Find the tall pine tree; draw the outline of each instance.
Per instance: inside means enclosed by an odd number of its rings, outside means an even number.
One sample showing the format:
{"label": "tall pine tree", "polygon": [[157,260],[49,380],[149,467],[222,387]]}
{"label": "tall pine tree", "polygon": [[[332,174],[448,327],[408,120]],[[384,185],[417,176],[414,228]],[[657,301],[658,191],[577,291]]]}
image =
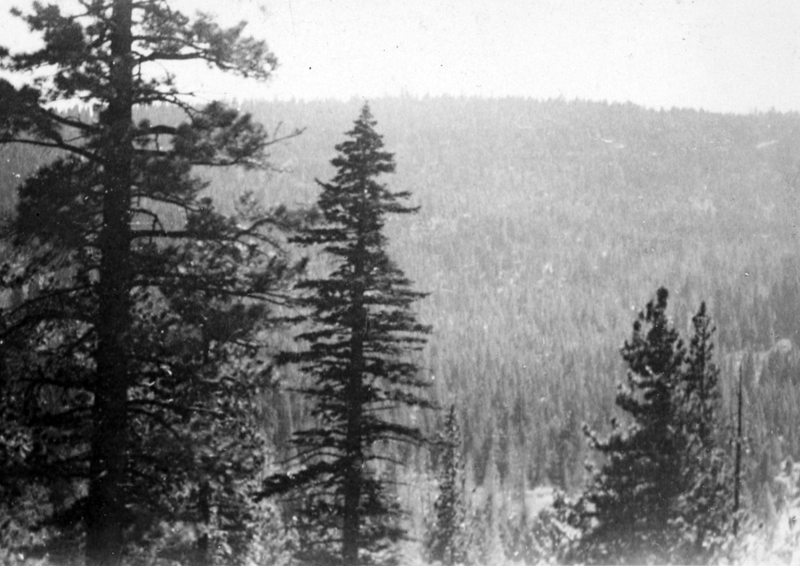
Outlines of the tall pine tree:
{"label": "tall pine tree", "polygon": [[616,404],[630,416],[632,422],[626,428],[613,421],[613,431],[606,440],[587,430],[591,445],[606,461],[576,505],[579,526],[584,533],[572,558],[590,563],[669,563],[675,559],[669,554],[676,545],[676,529],[672,527],[677,516],[674,506],[676,499],[688,489],[682,464],[688,447],[687,439],[679,428],[680,410],[677,392],[681,384],[685,347],[666,316],[668,292],[663,287],[634,323],[632,338],[621,348],[621,354],[628,367],[627,383],[619,389]]}
{"label": "tall pine tree", "polygon": [[[63,13],[58,4],[34,3],[31,13],[23,16],[32,32],[42,35],[44,46],[28,54],[0,49],[2,69],[31,79],[20,88],[0,79],[0,144],[23,144],[54,149],[55,160],[25,181],[9,231],[15,253],[3,263],[2,284],[17,289],[18,302],[1,310],[0,414],[15,433],[3,436],[0,489],[10,497],[21,497],[34,486],[50,493],[49,505],[36,506],[62,537],[58,547],[71,553],[82,547],[89,565],[114,565],[149,542],[160,540],[159,529],[170,522],[195,525],[198,559],[207,561],[214,524],[234,537],[246,520],[239,481],[259,469],[260,443],[254,427],[245,420],[259,368],[246,364],[255,350],[250,335],[265,315],[264,300],[275,300],[290,270],[287,257],[272,245],[281,239],[274,227],[289,218],[281,210],[260,214],[250,201],[237,218],[223,216],[203,193],[206,184],[191,174],[193,166],[267,166],[267,148],[276,141],[248,116],[214,102],[197,108],[164,70],[164,62],[201,61],[221,70],[262,79],[269,77],[277,61],[265,44],[242,35],[244,24],[224,30],[205,14],[192,18],[174,10],[167,0],[84,0],[75,13]],[[134,110],[153,105],[173,106],[184,122],[157,125],[146,119],[134,122]],[[57,101],[86,104],[93,111],[64,115],[51,107]],[[237,546],[227,534],[224,547]]]}
{"label": "tall pine tree", "polygon": [[294,434],[295,466],[291,473],[272,476],[265,484],[265,495],[302,489],[304,524],[298,525],[305,544],[299,557],[314,563],[339,563],[352,566],[369,562],[404,534],[397,521],[397,502],[390,496],[379,466],[396,464],[385,443],[420,443],[424,437],[416,427],[400,422],[401,410],[431,407],[421,391],[427,384],[409,356],[424,344],[429,328],[417,322],[411,306],[425,295],[411,290],[409,281],[386,253],[385,223],[387,215],[412,213],[418,210],[403,203],[410,193],[389,191],[378,178],[395,170],[393,155],[384,151],[382,137],[377,134],[369,106],[365,104],[346,141],[336,146],[339,155],[330,162],[338,171],[330,183],[318,182],[323,190],[317,202],[323,218],[322,224],[303,230],[295,240],[305,246],[321,247],[334,264],[329,276],[302,282],[308,329],[297,337],[310,345],[306,351],[284,354],[284,361],[298,363],[308,381],[298,389],[312,404],[313,425]]}

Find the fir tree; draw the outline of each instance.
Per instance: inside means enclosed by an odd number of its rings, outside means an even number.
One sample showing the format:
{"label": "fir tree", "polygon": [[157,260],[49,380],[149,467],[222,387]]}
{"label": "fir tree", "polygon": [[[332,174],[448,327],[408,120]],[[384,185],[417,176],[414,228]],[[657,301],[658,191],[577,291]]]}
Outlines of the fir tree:
{"label": "fir tree", "polygon": [[[202,193],[206,184],[191,175],[193,165],[267,167],[266,148],[276,141],[249,117],[216,102],[198,108],[178,89],[171,74],[159,75],[164,62],[196,60],[225,71],[266,80],[277,61],[265,44],[242,35],[243,25],[224,30],[204,14],[190,19],[163,0],[85,0],[76,14],[64,14],[58,5],[37,3],[24,18],[32,31],[43,36],[44,46],[34,52],[15,54],[0,48],[0,65],[11,73],[35,72],[29,83],[18,88],[0,79],[0,144],[23,144],[54,149],[56,159],[25,181],[8,233],[15,249],[2,268],[2,285],[22,290],[19,303],[1,312],[0,412],[14,434],[3,438],[0,490],[16,497],[33,486],[49,491],[50,505],[38,505],[37,521],[46,520],[62,540],[49,546],[70,554],[83,547],[89,565],[117,564],[126,555],[145,552],[163,538],[161,528],[178,523],[193,525],[198,560],[209,561],[212,531],[222,537],[216,546],[233,550],[248,518],[242,489],[247,478],[260,468],[261,444],[255,427],[247,419],[259,370],[250,336],[267,314],[261,300],[276,300],[290,270],[287,256],[272,245],[282,239],[275,226],[290,218],[281,210],[260,214],[252,202],[245,202],[238,218],[222,216]],[[134,109],[159,104],[175,106],[186,119],[180,124],[134,123]],[[94,112],[63,114],[50,107],[55,100],[89,104]]]}
{"label": "fir tree", "polygon": [[385,152],[367,104],[345,141],[335,147],[340,154],[330,162],[338,170],[331,183],[318,182],[322,189],[318,202],[324,222],[303,230],[295,240],[305,246],[320,246],[333,262],[333,270],[327,277],[304,281],[299,287],[307,292],[300,302],[309,310],[308,329],[297,337],[310,345],[300,353],[287,353],[282,360],[298,363],[309,382],[298,390],[311,401],[315,424],[294,434],[296,471],[271,477],[265,484],[265,496],[302,488],[303,508],[308,527],[319,533],[308,539],[301,558],[314,562],[330,563],[337,560],[349,566],[365,563],[404,534],[397,522],[397,504],[390,498],[378,464],[397,464],[383,446],[387,442],[420,443],[424,439],[420,431],[393,418],[399,409],[432,407],[420,390],[427,385],[408,356],[423,345],[428,328],[417,322],[410,306],[425,295],[411,290],[409,281],[387,255],[384,225],[388,214],[410,214],[417,210],[402,203],[410,193],[389,191],[377,178],[395,170],[392,154]]}
{"label": "fir tree", "polygon": [[439,493],[434,504],[435,516],[426,541],[428,559],[449,566],[466,562],[466,536],[465,529],[466,513],[464,494],[463,460],[461,454],[461,443],[460,428],[455,410],[455,405],[451,405],[444,423],[441,441],[443,449],[439,465]]}

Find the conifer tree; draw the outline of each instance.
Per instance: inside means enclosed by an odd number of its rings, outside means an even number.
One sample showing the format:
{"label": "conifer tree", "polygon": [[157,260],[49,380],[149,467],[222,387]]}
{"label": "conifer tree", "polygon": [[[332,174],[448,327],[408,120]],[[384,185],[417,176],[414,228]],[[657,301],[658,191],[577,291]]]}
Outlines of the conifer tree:
{"label": "conifer tree", "polygon": [[[201,562],[209,558],[209,537],[215,525],[235,538],[243,530],[242,480],[260,467],[261,448],[256,429],[245,419],[259,367],[248,365],[255,348],[249,337],[267,313],[263,304],[242,302],[276,300],[290,270],[286,255],[273,246],[282,238],[274,228],[290,218],[281,210],[260,213],[253,202],[242,200],[242,214],[235,218],[222,215],[202,192],[206,185],[191,174],[193,166],[268,166],[266,149],[277,141],[248,116],[214,102],[198,108],[176,85],[172,74],[161,74],[164,62],[201,61],[220,70],[261,79],[269,77],[277,61],[265,43],[243,36],[243,24],[224,30],[205,14],[190,18],[173,8],[167,0],[80,0],[77,12],[64,14],[58,4],[34,3],[31,13],[23,16],[32,32],[42,35],[44,46],[30,53],[13,54],[0,47],[0,64],[5,71],[22,74],[33,71],[29,83],[19,87],[0,79],[0,144],[23,144],[53,149],[56,157],[21,186],[18,210],[7,230],[15,248],[2,267],[2,285],[23,290],[18,303],[1,311],[0,415],[14,433],[3,436],[0,491],[15,498],[33,486],[49,491],[50,504],[36,506],[61,539],[56,546],[68,554],[82,547],[90,565],[116,564],[150,542],[161,540],[159,528],[177,521],[194,526]],[[179,124],[155,124],[146,119],[134,122],[134,110],[157,104],[177,108],[185,120]],[[93,112],[64,115],[50,105],[58,101],[87,104]],[[238,544],[226,534],[216,547],[232,548]]]}
{"label": "conifer tree", "polygon": [[717,414],[720,404],[720,395],[718,386],[719,370],[713,362],[713,335],[715,331],[703,301],[693,320],[693,333],[687,354],[685,371],[679,393],[682,416],[683,433],[690,439],[686,461],[686,473],[690,485],[680,502],[681,524],[685,532],[684,540],[689,543],[682,553],[684,560],[693,563],[707,563],[716,556],[726,542],[733,517],[733,484],[728,455],[719,444],[720,436],[717,424]]}
{"label": "conifer tree", "polygon": [[718,381],[719,372],[713,361],[713,348],[712,338],[715,330],[707,313],[704,301],[692,321],[694,330],[687,355],[688,366],[683,381],[682,395],[687,429],[703,447],[712,448],[715,443],[715,434],[714,419],[719,400]]}
{"label": "conifer tree", "polygon": [[385,221],[389,214],[409,214],[418,210],[403,203],[410,193],[389,191],[377,178],[395,170],[392,154],[385,152],[369,108],[365,104],[346,141],[336,146],[339,155],[330,162],[338,171],[329,183],[318,182],[322,189],[318,204],[323,219],[320,225],[305,228],[295,240],[305,246],[321,246],[333,263],[329,276],[302,282],[299,287],[306,292],[300,303],[308,309],[308,329],[297,337],[310,345],[306,351],[285,354],[282,361],[298,363],[308,382],[297,389],[312,403],[313,426],[296,432],[292,439],[297,452],[292,473],[274,475],[265,484],[265,496],[303,488],[306,525],[321,534],[307,543],[302,559],[320,563],[364,564],[386,549],[404,533],[397,523],[397,504],[389,496],[378,466],[398,464],[384,446],[387,442],[420,443],[424,439],[418,428],[400,422],[397,409],[426,408],[433,406],[421,393],[427,385],[409,355],[422,346],[429,328],[417,322],[410,306],[425,295],[411,290],[409,281],[386,253]]}
{"label": "conifer tree", "polygon": [[460,429],[455,409],[455,405],[451,405],[444,423],[441,441],[443,450],[439,466],[439,493],[434,504],[435,516],[426,540],[427,553],[429,559],[447,566],[464,563],[466,555],[466,535],[465,530],[466,512],[464,494],[463,460],[461,454],[461,440]]}
{"label": "conifer tree", "polygon": [[595,474],[590,486],[574,507],[577,525],[584,533],[570,558],[592,563],[706,563],[721,547],[731,514],[730,484],[726,464],[727,456],[717,445],[718,371],[712,361],[712,328],[703,303],[693,321],[694,331],[688,350],[666,316],[668,292],[662,287],[634,324],[632,337],[620,351],[629,368],[627,386],[620,389],[616,404],[631,416],[632,422],[625,430],[614,421],[612,434],[603,441],[587,429],[592,447],[605,457],[606,463]]}
{"label": "conifer tree", "polygon": [[676,517],[674,506],[677,497],[687,490],[681,463],[688,446],[685,438],[677,426],[679,415],[676,392],[680,384],[685,347],[666,316],[668,292],[663,287],[634,323],[632,337],[620,351],[628,367],[627,383],[621,387],[615,403],[632,418],[631,424],[625,428],[615,422],[610,436],[603,441],[587,429],[591,446],[607,460],[577,504],[579,528],[585,533],[573,558],[591,563],[669,563],[672,557],[668,553],[676,546],[675,529],[671,526]]}

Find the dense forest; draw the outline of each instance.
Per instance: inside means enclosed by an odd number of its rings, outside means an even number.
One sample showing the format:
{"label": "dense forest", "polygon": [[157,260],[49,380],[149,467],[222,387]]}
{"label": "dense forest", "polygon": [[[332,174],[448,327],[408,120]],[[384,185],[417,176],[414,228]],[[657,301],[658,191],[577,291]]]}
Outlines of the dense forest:
{"label": "dense forest", "polygon": [[[425,389],[425,395],[397,394],[379,434],[375,488],[382,506],[397,506],[391,548],[376,546],[376,562],[472,564],[603,560],[571,551],[581,531],[595,527],[582,516],[601,506],[584,491],[611,457],[603,448],[628,440],[616,423],[625,422],[624,385],[650,347],[677,353],[674,383],[689,383],[696,339],[713,343],[713,384],[719,391],[714,458],[732,460],[743,445],[741,509],[726,509],[741,537],[704,548],[704,561],[784,557],[796,542],[793,501],[799,494],[792,459],[800,454],[800,114],[723,115],[687,109],[646,109],[630,104],[557,100],[399,97],[368,101],[385,149],[381,181],[410,202],[407,209],[391,203],[378,216],[376,265],[390,275],[360,299],[387,291],[381,310],[402,304],[409,327],[426,335],[412,361],[393,367],[399,383]],[[331,228],[314,228],[322,210],[336,220],[320,193],[347,185],[344,133],[375,139],[368,113],[350,130],[365,101],[229,101],[230,111],[211,104],[191,116],[198,133],[182,130],[187,111],[166,87],[140,84],[144,103],[130,106],[143,141],[136,156],[159,156],[161,170],[142,165],[149,187],[131,217],[133,238],[144,238],[150,217],[158,219],[160,237],[198,238],[173,248],[165,239],[134,248],[136,290],[131,305],[136,352],[156,351],[163,359],[131,369],[140,381],[128,396],[136,402],[156,380],[172,383],[158,402],[166,406],[180,398],[192,408],[157,413],[135,433],[141,449],[174,432],[208,442],[209,455],[159,454],[179,466],[187,492],[163,497],[180,524],[211,524],[209,506],[248,509],[247,528],[233,521],[217,532],[196,531],[206,561],[210,535],[225,541],[220,561],[244,549],[242,531],[262,528],[256,563],[288,563],[308,549],[297,521],[299,503],[274,500],[268,488],[250,508],[233,476],[250,473],[252,482],[303,489],[302,474],[285,468],[303,445],[324,451],[329,430],[343,421],[331,406],[314,404],[340,386],[335,381],[313,388],[298,361],[337,368],[338,358],[304,356],[296,336],[320,339],[302,308],[319,307],[317,323],[326,325],[333,256],[356,257],[331,244]],[[6,112],[0,155],[0,215],[11,230],[0,244],[2,335],[10,346],[17,311],[48,293],[75,292],[71,326],[47,309],[24,316],[52,323],[24,337],[39,348],[6,355],[0,369],[44,384],[53,368],[38,361],[82,327],[80,312],[92,299],[75,280],[91,287],[102,242],[93,239],[91,198],[52,202],[46,193],[71,174],[88,186],[99,181],[82,167],[96,155],[68,161],[65,153],[83,146],[7,143],[26,126],[57,140],[40,122],[17,124]],[[93,125],[108,119],[85,104],[46,118],[86,132],[88,146],[103,156]],[[146,533],[164,563],[191,563],[191,559],[164,550],[182,534]],[[14,493],[25,505],[74,497],[59,483],[60,494]],[[0,519],[4,543],[24,539],[4,505]],[[332,514],[326,532],[337,531],[337,520],[325,489],[310,515]],[[206,338],[212,319],[240,333],[235,339]],[[10,428],[0,455],[26,451]],[[63,244],[73,264],[55,263],[46,252]],[[161,478],[159,468],[144,458],[139,474]],[[732,467],[711,462],[705,469],[727,479]],[[167,193],[162,177],[184,190],[178,201]],[[68,411],[87,411],[86,399],[75,396]],[[246,204],[249,228],[225,219],[241,215]],[[413,288],[399,304],[392,284]],[[164,131],[176,137],[167,150],[158,145]],[[195,377],[175,385],[173,368]],[[211,506],[203,492],[225,493]],[[712,492],[729,504],[733,496],[724,490]],[[382,444],[399,432],[407,442]],[[248,261],[262,271],[260,278],[243,266]],[[640,325],[652,326],[654,334],[639,336]],[[8,553],[0,557],[24,562],[25,555]],[[318,292],[298,300],[298,288]],[[357,469],[348,451],[342,464]],[[58,222],[84,230],[79,237]],[[358,562],[358,543],[348,549]]]}
{"label": "dense forest", "polygon": [[[403,98],[371,101],[384,137],[398,164],[391,186],[410,191],[421,212],[388,224],[390,251],[419,289],[430,294],[419,305],[419,318],[434,328],[421,362],[440,404],[456,403],[462,424],[463,451],[475,486],[482,486],[489,474],[508,491],[548,484],[572,493],[585,481],[584,461],[591,456],[580,428],[585,422],[601,430],[613,415],[616,385],[625,374],[618,350],[638,309],[660,284],[672,290],[671,314],[678,329],[688,328],[693,312],[704,299],[716,326],[725,426],[732,426],[737,370],[744,367],[746,436],[750,439],[748,496],[757,501],[785,457],[800,452],[797,428],[800,393],[796,380],[800,364],[800,259],[797,255],[800,167],[800,116],[790,114],[720,115],[681,109],[655,111],[634,106],[580,101],[507,99]],[[237,105],[266,124],[288,130],[307,128],[302,135],[272,148],[273,170],[229,173],[202,172],[211,182],[206,192],[228,209],[243,190],[251,191],[266,204],[308,205],[318,192],[314,180],[330,176],[331,143],[346,129],[360,102],[246,102]],[[3,149],[2,198],[5,214],[12,214],[19,182],[52,156],[48,152],[6,145]],[[278,452],[306,411],[289,393],[276,393],[269,401],[276,404],[264,423]],[[415,452],[411,485],[431,482],[437,453]],[[440,414],[424,411],[417,416],[428,430],[436,429]],[[432,496],[412,502],[421,517]],[[167,113],[155,107],[144,112],[147,116]],[[407,497],[421,493],[412,486]]]}
{"label": "dense forest", "polygon": [[[373,109],[398,166],[391,185],[411,192],[421,212],[388,225],[391,251],[419,289],[431,294],[421,303],[420,318],[435,328],[424,361],[440,399],[458,398],[471,429],[464,434],[470,457],[489,451],[493,438],[521,439],[529,481],[564,481],[546,473],[552,455],[564,452],[545,441],[582,422],[599,423],[608,415],[622,367],[617,351],[633,315],[659,284],[674,291],[673,315],[682,329],[702,299],[707,301],[718,330],[720,364],[725,362],[726,401],[736,377],[735,364],[749,351],[755,372],[747,381],[753,404],[751,434],[783,437],[787,454],[800,451],[786,388],[795,354],[765,365],[768,352],[782,340],[800,341],[798,227],[800,168],[800,116],[790,114],[718,115],[690,110],[653,111],[635,106],[578,101],[488,100],[450,98],[372,100]],[[275,171],[222,173],[205,171],[211,197],[230,208],[241,191],[252,191],[267,204],[309,204],[318,192],[314,180],[328,177],[332,143],[347,129],[361,102],[239,103],[266,125],[306,129],[303,135],[272,148]],[[2,194],[4,214],[12,213],[16,186],[50,156],[45,152],[7,145],[3,149]],[[569,469],[580,470],[579,457]]]}

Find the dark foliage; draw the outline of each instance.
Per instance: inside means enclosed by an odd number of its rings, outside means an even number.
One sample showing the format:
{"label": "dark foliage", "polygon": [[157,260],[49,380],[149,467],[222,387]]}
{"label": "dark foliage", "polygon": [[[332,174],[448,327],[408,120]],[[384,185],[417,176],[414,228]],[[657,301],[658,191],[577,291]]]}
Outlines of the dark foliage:
{"label": "dark foliage", "polygon": [[[162,0],[89,0],[76,14],[63,14],[58,6],[36,3],[25,19],[32,32],[43,35],[44,46],[35,52],[10,55],[4,50],[0,65],[10,72],[39,71],[20,89],[0,79],[0,145],[17,144],[57,149],[56,158],[25,180],[6,232],[11,245],[2,268],[2,286],[12,291],[11,300],[0,305],[0,414],[4,432],[0,444],[2,512],[9,522],[38,535],[20,542],[31,556],[46,552],[59,563],[84,553],[89,564],[113,564],[123,559],[150,561],[158,554],[201,564],[241,556],[252,534],[246,483],[261,468],[262,443],[253,414],[254,393],[268,374],[268,360],[260,356],[253,334],[269,320],[267,303],[281,301],[281,290],[295,269],[280,247],[282,228],[293,220],[283,208],[265,211],[244,195],[237,216],[223,216],[203,193],[206,184],[191,174],[194,165],[267,167],[267,148],[277,141],[249,117],[216,102],[196,108],[179,92],[171,75],[155,76],[163,61],[199,60],[227,71],[266,79],[276,62],[264,43],[242,36],[242,26],[224,30],[203,15],[190,19]],[[134,108],[156,104],[174,106],[184,119],[178,126],[133,121]],[[77,100],[92,105],[93,113],[63,114],[49,108],[49,101]]]}
{"label": "dark foliage", "polygon": [[571,559],[593,563],[654,563],[695,562],[707,559],[716,550],[713,537],[724,534],[726,509],[717,507],[724,501],[728,485],[723,474],[724,454],[714,449],[715,427],[714,404],[717,394],[717,373],[711,361],[710,328],[704,304],[694,319],[695,333],[688,352],[666,315],[668,292],[662,287],[634,324],[632,337],[620,351],[629,368],[627,382],[618,393],[617,404],[632,420],[625,429],[614,421],[611,436],[603,441],[587,428],[591,445],[606,461],[574,507],[576,524],[583,532]]}
{"label": "dark foliage", "polygon": [[[376,99],[370,106],[382,116],[381,129],[402,166],[391,179],[394,190],[412,189],[421,212],[387,224],[391,256],[418,287],[433,292],[421,303],[427,321],[437,329],[423,352],[423,363],[436,377],[431,395],[444,400],[455,394],[461,405],[465,459],[480,483],[491,438],[499,438],[498,469],[507,483],[507,471],[524,473],[530,486],[549,481],[569,491],[581,488],[586,447],[579,425],[583,420],[599,431],[614,410],[615,380],[625,369],[618,354],[619,336],[628,336],[635,300],[663,284],[673,291],[669,304],[677,328],[686,328],[704,297],[717,325],[715,358],[723,377],[735,376],[742,356],[755,362],[744,377],[748,432],[757,461],[779,435],[786,453],[800,454],[800,386],[800,269],[795,236],[800,113],[725,115],[682,109],[651,110],[633,105],[574,100],[407,98]],[[271,149],[274,162],[292,168],[288,174],[274,175],[259,171],[230,172],[221,168],[202,172],[217,203],[232,201],[236,188],[246,186],[256,194],[279,194],[282,202],[312,202],[317,198],[313,178],[326,178],[332,137],[349,126],[359,101],[243,102],[243,107],[265,122],[278,115],[287,124],[314,124],[306,134]],[[16,201],[14,189],[36,164],[52,157],[44,147],[0,146],[0,214]],[[735,379],[721,379],[722,415],[736,414]],[[172,124],[181,121],[180,110],[153,106],[141,114],[152,121]],[[283,430],[302,419],[303,409],[288,402],[281,415]],[[419,415],[421,428],[435,426],[433,413]],[[786,354],[771,349],[787,340],[792,349]],[[528,455],[512,467],[505,464],[520,454]]]}
{"label": "dark foliage", "polygon": [[345,142],[336,146],[339,155],[330,162],[338,171],[330,183],[319,183],[322,188],[318,203],[324,221],[301,231],[295,241],[305,246],[320,246],[333,262],[333,270],[327,277],[302,281],[298,287],[306,292],[300,303],[308,309],[307,328],[297,339],[310,345],[305,351],[283,354],[283,361],[298,363],[307,379],[297,390],[311,402],[314,426],[295,432],[292,441],[297,453],[292,460],[295,471],[270,477],[265,484],[265,495],[302,489],[298,528],[306,534],[299,558],[315,563],[338,563],[354,565],[379,559],[404,534],[398,523],[398,509],[384,474],[397,463],[385,443],[422,443],[421,430],[396,418],[396,408],[427,408],[432,406],[420,393],[427,384],[409,355],[423,346],[429,328],[417,322],[410,306],[424,295],[410,289],[410,282],[387,255],[384,227],[387,214],[409,214],[416,211],[401,202],[410,195],[406,192],[390,192],[377,178],[395,170],[392,155],[382,150],[383,138],[374,131],[375,123],[366,104]]}
{"label": "dark foliage", "polygon": [[700,308],[692,320],[693,333],[687,353],[685,370],[678,395],[681,408],[682,433],[689,439],[688,453],[685,457],[686,473],[690,488],[681,497],[679,504],[681,519],[679,525],[683,531],[682,557],[693,563],[708,563],[719,556],[730,541],[734,516],[733,480],[729,454],[723,449],[718,414],[720,407],[719,370],[713,361],[714,346],[712,340],[715,330],[707,313],[705,303],[701,303]]}

